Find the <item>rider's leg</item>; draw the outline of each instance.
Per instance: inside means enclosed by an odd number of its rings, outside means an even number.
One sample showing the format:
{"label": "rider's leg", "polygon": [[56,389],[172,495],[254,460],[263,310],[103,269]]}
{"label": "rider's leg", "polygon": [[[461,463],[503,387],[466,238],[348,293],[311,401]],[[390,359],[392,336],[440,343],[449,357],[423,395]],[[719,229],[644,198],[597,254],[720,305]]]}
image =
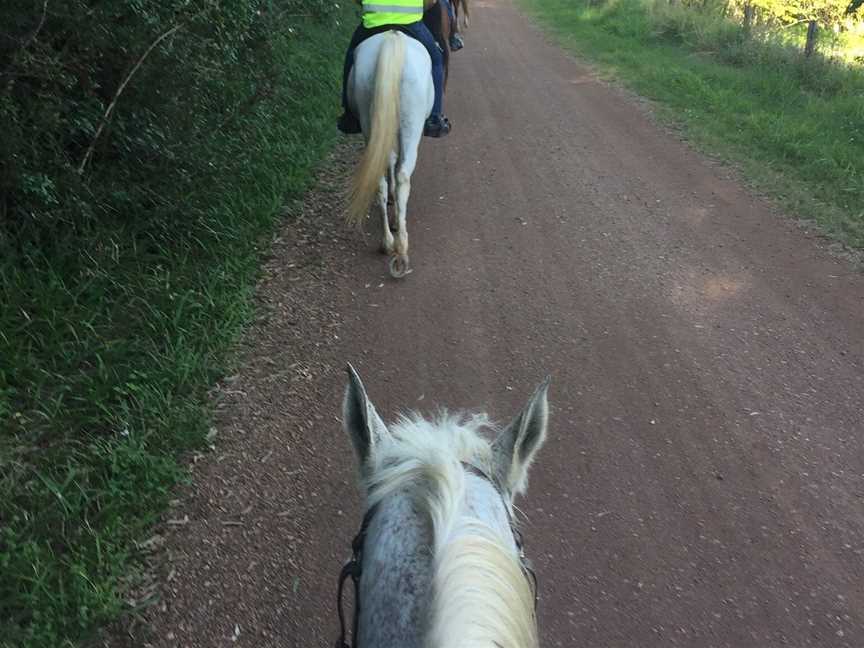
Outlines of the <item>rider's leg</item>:
{"label": "rider's leg", "polygon": [[449,120],[443,114],[443,94],[444,74],[442,53],[430,31],[421,20],[408,26],[406,30],[425,46],[430,55],[432,66],[431,70],[435,95],[431,116],[427,120],[424,135],[435,137],[442,137],[448,134],[450,130]]}
{"label": "rider's leg", "polygon": [[349,106],[347,86],[350,73],[354,60],[354,52],[359,43],[368,35],[368,30],[361,24],[356,29],[346,52],[345,60],[343,70],[342,97],[343,114],[340,117],[337,123],[339,130],[347,134],[356,134],[361,132],[360,124],[357,117],[351,110]]}

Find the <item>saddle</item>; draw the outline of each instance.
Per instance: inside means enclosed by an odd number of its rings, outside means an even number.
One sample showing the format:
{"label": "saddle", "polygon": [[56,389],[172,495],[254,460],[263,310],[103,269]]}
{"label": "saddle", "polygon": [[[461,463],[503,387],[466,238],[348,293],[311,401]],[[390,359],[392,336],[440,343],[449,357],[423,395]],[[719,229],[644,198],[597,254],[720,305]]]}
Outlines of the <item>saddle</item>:
{"label": "saddle", "polygon": [[371,28],[363,27],[361,38],[357,41],[357,45],[378,34],[390,31],[399,31],[411,38],[416,40],[413,34],[407,29],[408,25],[401,25],[396,24],[392,25],[387,25]]}
{"label": "saddle", "polygon": [[[448,48],[443,45],[446,43],[442,29],[441,18],[442,7],[437,2],[424,12],[423,22],[430,31],[446,59],[448,52]],[[370,28],[364,28],[362,36],[358,42],[358,45],[374,35],[392,30],[399,31],[411,38],[417,40],[414,35],[407,29],[408,25],[401,25],[396,24]]]}

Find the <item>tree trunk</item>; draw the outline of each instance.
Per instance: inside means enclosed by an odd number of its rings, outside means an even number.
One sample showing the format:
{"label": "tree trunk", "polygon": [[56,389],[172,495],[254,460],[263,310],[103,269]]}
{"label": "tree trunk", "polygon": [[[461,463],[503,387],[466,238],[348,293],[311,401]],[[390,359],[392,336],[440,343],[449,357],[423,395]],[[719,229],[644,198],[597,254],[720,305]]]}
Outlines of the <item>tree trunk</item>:
{"label": "tree trunk", "polygon": [[817,34],[818,28],[816,20],[809,20],[804,53],[806,57],[810,57],[815,50],[817,39]]}
{"label": "tree trunk", "polygon": [[748,1],[744,6],[744,28],[745,32],[749,33],[751,31],[755,15],[756,8]]}

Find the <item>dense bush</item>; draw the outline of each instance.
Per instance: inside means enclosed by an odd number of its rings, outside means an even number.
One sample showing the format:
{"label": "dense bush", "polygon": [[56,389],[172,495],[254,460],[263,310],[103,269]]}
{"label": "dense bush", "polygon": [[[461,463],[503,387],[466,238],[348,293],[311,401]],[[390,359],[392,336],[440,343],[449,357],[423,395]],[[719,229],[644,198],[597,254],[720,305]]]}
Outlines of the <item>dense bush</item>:
{"label": "dense bush", "polygon": [[174,208],[158,188],[170,172],[173,181],[190,186],[214,170],[199,157],[214,132],[228,132],[237,127],[236,116],[271,95],[279,74],[272,36],[291,32],[299,14],[310,14],[322,20],[332,19],[335,5],[317,0],[188,0],[98,2],[79,0],[7,0],[0,5],[0,123],[4,124],[0,156],[0,222],[5,244],[46,246],[71,229],[86,228],[93,219],[134,217],[159,218]]}
{"label": "dense bush", "polygon": [[182,450],[202,444],[207,433],[206,391],[224,365],[226,352],[250,316],[249,297],[257,266],[257,243],[272,230],[287,197],[303,189],[312,169],[334,139],[340,67],[352,10],[319,0],[3,0],[0,4],[0,490],[0,647],[73,645],[124,608],[122,580],[134,575],[136,545],[167,500],[170,485],[183,475],[175,458]]}

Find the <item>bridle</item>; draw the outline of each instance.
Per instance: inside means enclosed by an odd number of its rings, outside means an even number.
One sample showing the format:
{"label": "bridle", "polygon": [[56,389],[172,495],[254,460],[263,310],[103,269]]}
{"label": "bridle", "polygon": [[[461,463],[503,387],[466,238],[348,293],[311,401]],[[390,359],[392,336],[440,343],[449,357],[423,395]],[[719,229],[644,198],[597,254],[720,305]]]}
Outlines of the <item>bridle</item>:
{"label": "bridle", "polygon": [[[362,573],[362,561],[365,542],[369,527],[379,505],[375,504],[366,511],[360,529],[352,541],[352,557],[342,568],[338,582],[337,597],[337,607],[340,625],[340,634],[334,648],[352,648],[346,639],[346,625],[342,602],[345,582],[350,578],[353,582],[354,596],[354,609],[351,638],[356,642],[360,608],[359,584]],[[509,524],[518,553],[521,568],[532,589],[534,601],[534,610],[536,615],[539,600],[538,581],[536,573],[531,562],[525,555],[522,533],[517,527],[510,512],[510,507],[505,505]],[[504,492],[497,482],[479,468],[463,461],[462,466],[469,472],[489,482],[504,499]]]}

